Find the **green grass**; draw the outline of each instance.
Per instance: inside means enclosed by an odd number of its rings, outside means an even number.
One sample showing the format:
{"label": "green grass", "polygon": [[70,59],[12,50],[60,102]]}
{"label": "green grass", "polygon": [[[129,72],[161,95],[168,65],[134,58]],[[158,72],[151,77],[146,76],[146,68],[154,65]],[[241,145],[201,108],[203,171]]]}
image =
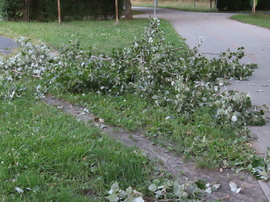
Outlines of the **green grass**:
{"label": "green grass", "polygon": [[246,23],[259,26],[262,27],[264,27],[270,29],[270,14],[256,14],[254,15],[235,15],[231,17],[232,19],[240,21]]}
{"label": "green grass", "polygon": [[[77,94],[75,97],[70,95],[63,95],[62,98],[71,102],[83,105],[90,109],[99,117],[102,117],[109,124],[114,126],[128,129],[132,131],[139,129],[145,129],[144,135],[152,140],[156,144],[163,146],[180,154],[185,158],[191,160],[195,160],[197,166],[211,169],[219,167],[223,164],[226,158],[226,166],[233,167],[236,165],[247,167],[252,161],[255,156],[254,150],[247,143],[247,131],[242,131],[236,127],[227,125],[225,126],[216,124],[211,109],[204,107],[197,109],[193,116],[188,121],[185,116],[181,116],[172,109],[168,107],[162,107],[153,105],[147,101],[133,95],[126,95],[118,97],[110,97],[102,95],[97,95],[94,93],[84,95]],[[168,120],[166,117],[170,117]]]}
{"label": "green grass", "polygon": [[[124,188],[131,186],[140,192],[146,188],[152,177],[151,166],[146,157],[138,152],[134,153],[135,148],[128,148],[114,141],[96,128],[89,127],[73,118],[35,99],[34,91],[40,80],[27,80],[14,81],[10,92],[6,92],[9,88],[0,80],[1,87],[0,91],[11,95],[13,90],[27,89],[21,91],[20,97],[13,100],[0,98],[0,182],[2,182],[2,189],[0,189],[0,201],[37,201],[41,199],[45,201],[104,201],[105,195],[115,181],[120,182],[120,186]],[[83,40],[82,47],[89,47],[93,42],[101,44],[96,51],[110,52],[109,50],[130,44],[134,39],[135,35],[139,35],[147,23],[145,19],[130,21],[120,21],[120,26],[112,26],[113,21],[99,22],[72,22],[59,25],[55,23],[30,23],[0,22],[2,34],[9,37],[28,36],[36,40],[41,40],[55,47],[60,47],[68,41],[73,30],[77,30],[75,38]],[[96,114],[106,118],[106,122],[133,130],[138,129],[138,123],[133,123],[134,117],[120,121],[117,125],[115,119],[109,120],[114,115],[108,112],[109,108],[105,103],[99,113],[95,110]],[[181,39],[166,21],[162,21],[162,27],[170,33],[170,38],[178,45],[183,44]],[[120,30],[121,37],[107,39],[105,36],[99,36],[101,32],[108,36],[115,34],[115,30]],[[71,98],[70,102],[82,103],[83,98],[68,94]],[[85,39],[90,29],[94,34],[93,40]],[[99,105],[98,98],[94,103],[89,109]],[[15,190],[17,186],[25,192],[21,194]],[[141,120],[141,128],[145,127],[141,116],[137,118]],[[91,105],[88,99],[87,107]],[[103,47],[106,43],[107,49]],[[146,102],[145,108],[149,106]]]}
{"label": "green grass", "polygon": [[[215,8],[215,1],[213,1],[212,9],[211,10],[209,0],[204,0],[196,1],[195,6],[193,0],[181,0],[177,1],[173,0],[159,0],[158,3],[158,7],[169,8],[180,10],[191,11],[197,11],[210,12],[217,11]],[[131,0],[133,6],[152,7],[154,6],[154,1],[150,0]]]}
{"label": "green grass", "polygon": [[87,48],[92,47],[94,52],[109,52],[113,48],[119,48],[124,47],[132,42],[133,38],[138,35],[141,35],[143,28],[146,24],[147,20],[142,19],[135,22],[121,20],[119,25],[113,25],[114,21],[88,21],[68,22],[60,24],[56,23],[39,23],[35,22],[27,23],[22,22],[18,23],[14,22],[0,22],[1,29],[0,34],[11,38],[15,38],[21,35],[29,37],[35,39],[39,39],[51,46],[58,47],[62,46],[63,44],[67,44],[69,40],[73,40],[78,39],[81,43],[82,48]]}
{"label": "green grass", "polygon": [[[63,44],[67,44],[69,40],[73,40],[77,39],[81,42],[81,47],[85,49],[92,47],[94,53],[102,52],[109,53],[114,48],[123,48],[128,46],[134,41],[135,37],[140,37],[144,31],[144,27],[147,25],[148,21],[147,19],[139,19],[131,21],[121,20],[119,25],[113,25],[114,21],[82,21],[68,22],[60,24],[56,23],[41,23],[33,22],[29,23],[21,22],[20,23],[14,22],[10,22],[0,21],[0,35],[12,38],[16,38],[19,36],[24,36],[29,37],[33,39],[39,39],[49,45],[57,48],[62,46]],[[166,32],[169,34],[169,38],[175,43],[179,43],[179,38],[175,30],[171,32]],[[162,28],[165,30],[172,29],[167,21],[162,21]]]}
{"label": "green grass", "polygon": [[[23,80],[10,84],[16,86],[12,90],[27,87],[27,91],[22,91],[21,98],[0,100],[0,177],[3,187],[0,191],[0,201],[37,201],[41,199],[45,201],[104,201],[104,195],[114,181],[119,181],[123,188],[130,186],[134,187],[140,192],[151,178],[151,168],[146,158],[140,154],[134,155],[134,148],[127,148],[112,140],[97,129],[89,127],[73,118],[60,112],[56,109],[34,99],[33,93],[39,81]],[[232,126],[224,126],[216,124],[209,108],[199,108],[189,120],[184,114],[180,115],[171,108],[157,106],[135,95],[114,96],[98,95],[94,93],[80,94],[60,93],[56,91],[49,92],[66,100],[86,107],[95,113],[97,117],[103,118],[107,124],[134,131],[141,129],[145,131],[144,135],[156,143],[175,151],[185,157],[195,158],[198,167],[216,168],[225,164],[230,167],[235,167],[235,165],[246,166],[251,163],[255,152],[247,145],[247,135],[239,133],[239,129]],[[146,19],[131,21],[120,21],[120,26],[112,26],[113,21],[99,22],[72,22],[59,25],[55,23],[28,23],[0,22],[1,29],[0,33],[12,37],[21,35],[30,37],[36,40],[40,39],[45,42],[55,47],[59,47],[71,39],[79,38],[84,48],[98,44],[95,50],[96,52],[103,51],[109,53],[111,49],[126,46],[132,42],[135,36],[139,35],[146,24]],[[183,46],[183,42],[169,23],[162,20],[161,27],[166,31],[168,40],[174,43],[176,47]],[[24,193],[20,194],[15,191],[15,186],[24,189]],[[119,37],[109,37],[114,35],[119,31]],[[0,91],[5,92],[5,88],[1,88]],[[86,37],[93,35],[91,40]]]}
{"label": "green grass", "polygon": [[[31,93],[31,89],[23,99],[19,98],[13,101],[0,99],[0,180],[1,184],[0,195],[0,201],[104,201],[104,194],[110,189],[110,185],[116,181],[120,181],[123,187],[134,186],[138,191],[151,176],[151,169],[146,157],[138,152],[134,153],[135,148],[127,148],[113,140],[96,128],[90,127],[70,116],[60,112],[56,108],[49,106],[42,102],[33,100]],[[15,186],[23,189],[24,193],[20,194],[15,190]]]}
{"label": "green grass", "polygon": [[[202,114],[200,114],[200,110],[198,110],[201,120],[191,121],[190,125],[186,125],[188,121],[185,116],[179,117],[173,110],[160,107],[153,105],[146,100],[141,99],[133,95],[129,95],[117,97],[110,97],[89,93],[91,94],[82,95],[64,94],[60,96],[69,102],[83,105],[90,109],[99,117],[103,118],[109,124],[114,126],[126,128],[132,131],[139,129],[146,129],[146,135],[150,137],[159,144],[165,144],[164,140],[171,140],[175,145],[174,149],[175,149],[179,152],[183,152],[188,156],[196,155],[198,157],[199,153],[195,151],[200,147],[207,148],[212,148],[212,147],[203,146],[200,141],[205,135],[209,135],[211,141],[219,146],[213,146],[213,148],[221,147],[215,153],[211,153],[211,150],[205,149],[197,151],[202,151],[201,156],[210,156],[214,159],[217,159],[215,166],[222,164],[219,152],[223,147],[219,140],[226,134],[233,134],[227,142],[233,142],[241,137],[237,136],[237,129],[211,125],[214,121],[213,117]],[[61,36],[57,35],[53,37],[60,39],[64,36],[68,36],[69,35],[64,33],[70,33],[70,26],[79,31],[78,36],[81,32],[85,34],[92,24],[91,30],[95,33],[94,29],[99,30],[102,28],[97,24],[107,25],[113,22],[106,22],[74,22],[68,23],[61,28]],[[160,27],[166,31],[168,40],[174,40],[175,45],[179,47],[183,46],[183,43],[179,36],[168,22],[163,20]],[[19,35],[24,35],[24,32],[20,32],[23,25],[25,24],[4,22],[3,25],[9,28],[9,32],[16,31]],[[136,20],[129,22],[125,21],[127,27],[137,27],[136,24],[145,25],[146,20]],[[59,25],[57,26],[51,26],[50,30],[43,28],[44,36],[57,32]],[[132,32],[128,33],[123,35],[123,41],[128,41],[130,44],[133,39]],[[233,153],[238,153],[243,154],[241,159],[247,159],[246,163],[250,160],[246,157],[253,153],[251,151],[244,154],[235,149],[232,149]],[[29,29],[36,27],[48,26],[49,24],[27,23]],[[186,132],[192,130],[195,126],[197,139],[191,136],[186,136]],[[109,29],[105,31],[107,35],[111,35],[114,31],[114,29]],[[196,125],[205,125],[206,129],[200,127],[200,130],[196,129]],[[52,45],[56,47],[58,46],[58,40],[54,40]],[[96,41],[101,41],[104,39],[97,36]],[[175,117],[166,121],[167,116]],[[230,161],[234,161],[236,159],[227,157]],[[117,48],[116,44],[109,47],[112,48]],[[38,35],[34,34],[35,39],[38,39]],[[226,152],[221,155],[231,155]],[[215,130],[210,130],[211,127],[215,127]],[[201,109],[207,111],[211,113],[208,109]],[[52,92],[57,95],[59,92]],[[241,151],[244,148],[238,147]],[[48,42],[44,38],[41,40]],[[245,144],[243,140],[243,147],[245,147]],[[85,25],[88,24],[88,27],[81,25]],[[124,26],[122,30],[126,30]],[[120,24],[125,24],[120,21]],[[194,144],[198,145],[195,148]]]}

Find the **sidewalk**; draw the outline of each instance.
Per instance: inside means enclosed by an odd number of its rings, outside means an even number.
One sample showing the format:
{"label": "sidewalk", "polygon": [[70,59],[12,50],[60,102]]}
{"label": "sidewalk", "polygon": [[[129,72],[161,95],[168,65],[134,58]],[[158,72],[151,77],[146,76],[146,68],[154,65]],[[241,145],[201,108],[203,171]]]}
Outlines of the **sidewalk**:
{"label": "sidewalk", "polygon": [[18,47],[18,46],[16,42],[14,42],[14,40],[0,36],[0,54],[9,54],[13,51],[11,50]]}

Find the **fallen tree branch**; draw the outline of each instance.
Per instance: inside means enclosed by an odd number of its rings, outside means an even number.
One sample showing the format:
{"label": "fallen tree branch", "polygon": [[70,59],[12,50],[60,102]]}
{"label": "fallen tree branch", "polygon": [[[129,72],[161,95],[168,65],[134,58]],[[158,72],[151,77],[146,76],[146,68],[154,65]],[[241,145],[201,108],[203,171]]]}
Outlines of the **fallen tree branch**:
{"label": "fallen tree branch", "polygon": [[148,202],[172,202],[179,201],[180,202],[180,199],[162,199],[148,198],[149,197],[145,198],[147,197],[143,198]]}
{"label": "fallen tree branch", "polygon": [[166,53],[175,51],[180,50],[186,48],[184,47],[180,47],[178,48],[172,49],[165,51],[159,54],[161,55]]}
{"label": "fallen tree branch", "polygon": [[11,70],[14,72],[18,74],[24,75],[23,74],[25,73],[21,72],[20,72],[14,69],[15,70]]}
{"label": "fallen tree branch", "polygon": [[[17,74],[24,75],[22,74],[26,74],[24,72],[20,72],[14,69],[15,70],[11,70]],[[39,75],[41,74],[37,75],[33,75],[31,76],[37,78],[41,79],[43,78]]]}

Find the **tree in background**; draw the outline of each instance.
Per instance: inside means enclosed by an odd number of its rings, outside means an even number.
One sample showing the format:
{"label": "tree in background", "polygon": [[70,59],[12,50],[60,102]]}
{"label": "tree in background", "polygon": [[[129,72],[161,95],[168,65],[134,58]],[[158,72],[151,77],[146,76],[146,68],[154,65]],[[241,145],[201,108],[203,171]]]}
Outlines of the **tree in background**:
{"label": "tree in background", "polygon": [[210,0],[210,9],[212,9],[213,5],[213,0]]}
{"label": "tree in background", "polygon": [[125,19],[129,20],[133,19],[132,12],[131,4],[131,0],[124,0],[125,10]]}
{"label": "tree in background", "polygon": [[[44,22],[53,21],[59,21],[58,14],[58,6],[61,0],[0,0],[0,12],[2,12],[2,15],[5,20],[24,21],[31,21],[31,20]],[[93,19],[109,19],[115,16],[115,0],[65,0],[61,2],[61,20],[68,21],[72,20]],[[124,0],[118,0],[119,16],[124,13]]]}
{"label": "tree in background", "polygon": [[12,20],[19,21],[17,20],[28,21],[29,19],[30,13],[33,0],[0,0],[0,12],[2,13],[2,17],[6,20]]}
{"label": "tree in background", "polygon": [[255,14],[256,12],[256,7],[258,3],[258,0],[250,0],[250,3],[252,7],[252,13]]}
{"label": "tree in background", "polygon": [[61,7],[60,0],[57,0],[58,6],[58,23],[61,23]]}
{"label": "tree in background", "polygon": [[270,0],[259,0],[261,1],[255,0],[256,4],[253,4],[253,1],[254,0],[218,0],[217,2],[217,6],[218,10],[223,11],[235,11],[248,10],[252,9],[252,6],[254,5],[253,10],[255,13],[255,8],[261,10],[269,10],[270,8]]}
{"label": "tree in background", "polygon": [[24,5],[22,13],[22,20],[25,21],[29,21],[29,17],[30,13],[31,5],[33,1],[34,0],[24,0]]}

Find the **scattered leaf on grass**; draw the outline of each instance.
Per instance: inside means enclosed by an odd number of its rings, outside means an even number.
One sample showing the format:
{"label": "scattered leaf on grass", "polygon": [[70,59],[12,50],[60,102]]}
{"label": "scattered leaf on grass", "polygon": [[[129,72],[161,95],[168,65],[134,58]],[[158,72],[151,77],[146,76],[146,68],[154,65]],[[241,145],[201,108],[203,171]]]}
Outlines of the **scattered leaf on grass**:
{"label": "scattered leaf on grass", "polygon": [[241,187],[238,188],[236,184],[237,183],[235,183],[231,181],[230,181],[229,185],[231,189],[231,191],[236,193],[240,193],[241,189]]}
{"label": "scattered leaf on grass", "polygon": [[220,188],[221,184],[213,184],[213,188],[216,189],[216,190]]}
{"label": "scattered leaf on grass", "polygon": [[206,193],[211,194],[212,193],[212,189],[213,188],[209,187],[205,190]]}
{"label": "scattered leaf on grass", "polygon": [[119,190],[119,186],[117,182],[115,182],[111,187],[110,191],[107,193],[112,194],[113,194],[117,192]]}
{"label": "scattered leaf on grass", "polygon": [[154,184],[152,184],[147,188],[151,191],[155,191],[157,188],[158,187]]}
{"label": "scattered leaf on grass", "polygon": [[58,108],[59,110],[63,109],[63,106],[57,106],[57,110]]}
{"label": "scattered leaf on grass", "polygon": [[90,113],[88,109],[86,108],[83,109],[84,112],[89,114]]}
{"label": "scattered leaf on grass", "polygon": [[94,121],[100,123],[104,123],[104,119],[100,118],[94,118]]}
{"label": "scattered leaf on grass", "polygon": [[15,190],[19,193],[23,193],[24,191],[24,190],[18,187],[15,187]]}
{"label": "scattered leaf on grass", "polygon": [[143,194],[142,193],[135,190],[132,192],[137,196],[143,196]]}
{"label": "scattered leaf on grass", "polygon": [[206,193],[210,194],[214,191],[215,191],[220,188],[221,185],[219,184],[212,184],[212,187],[211,184],[207,183],[206,186],[207,188],[205,190]]}
{"label": "scattered leaf on grass", "polygon": [[141,197],[137,198],[135,198],[133,202],[144,202],[143,198]]}

